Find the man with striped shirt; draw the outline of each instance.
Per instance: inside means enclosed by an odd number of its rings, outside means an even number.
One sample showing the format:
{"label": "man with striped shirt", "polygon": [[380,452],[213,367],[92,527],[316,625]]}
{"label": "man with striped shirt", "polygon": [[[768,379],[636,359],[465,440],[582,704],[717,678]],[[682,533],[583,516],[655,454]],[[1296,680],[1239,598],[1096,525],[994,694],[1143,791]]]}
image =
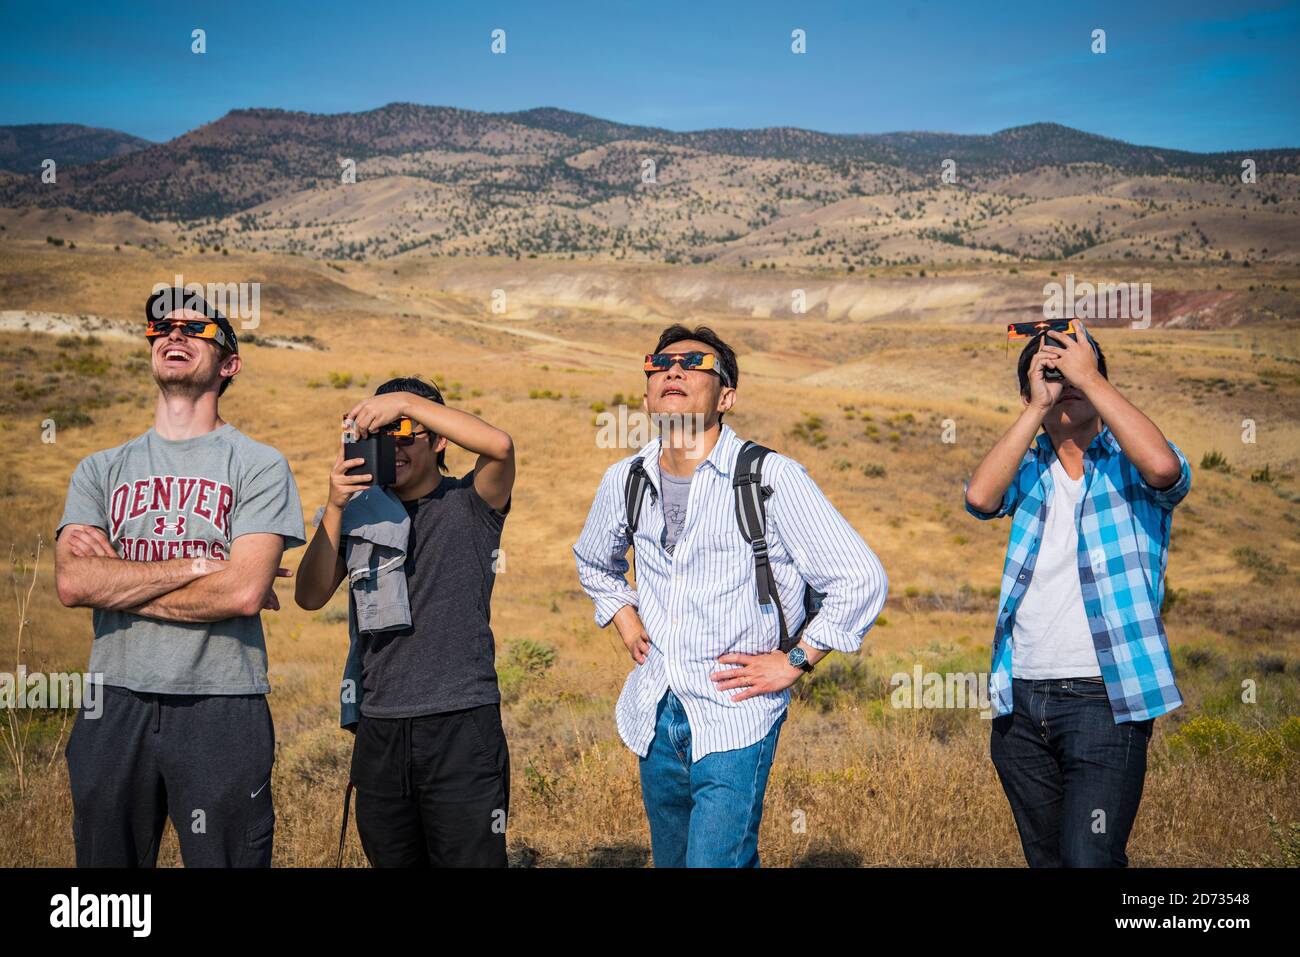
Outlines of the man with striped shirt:
{"label": "man with striped shirt", "polygon": [[[739,528],[733,482],[743,442],[721,419],[735,405],[738,368],[733,350],[709,328],[667,328],[647,364],[646,411],[667,423],[658,439],[606,470],[575,551],[581,585],[594,602],[597,625],[614,623],[634,663],[615,712],[621,739],[640,757],[640,776],[656,866],[742,867],[758,865],[757,842],[766,782],[793,684],[831,650],[855,653],[886,601],[887,579],[879,560],[796,461],[772,452],[762,463],[762,485],[772,490],[766,504],[766,541],[776,594],[770,604],[759,603],[755,553]],[[626,492],[630,470],[639,461],[649,486],[633,533],[629,528]],[[791,651],[780,652],[780,602],[788,634],[797,635],[805,620],[804,587],[823,594],[820,609]],[[636,586],[627,581],[629,546],[636,559]]]}

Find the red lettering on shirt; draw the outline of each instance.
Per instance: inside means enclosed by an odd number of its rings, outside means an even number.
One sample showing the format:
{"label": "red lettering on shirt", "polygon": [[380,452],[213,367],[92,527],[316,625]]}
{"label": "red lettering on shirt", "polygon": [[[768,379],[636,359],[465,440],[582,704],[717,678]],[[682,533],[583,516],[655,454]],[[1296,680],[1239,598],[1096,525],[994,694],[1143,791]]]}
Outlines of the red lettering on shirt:
{"label": "red lettering on shirt", "polygon": [[114,489],[111,497],[110,510],[110,540],[116,539],[126,518],[126,511],[129,485],[123,484]]}
{"label": "red lettering on shirt", "polygon": [[187,504],[199,481],[197,478],[180,478],[178,481],[180,497],[178,507],[183,510],[187,508]]}
{"label": "red lettering on shirt", "polygon": [[211,505],[209,503],[209,496],[216,488],[216,482],[205,478],[199,480],[199,493],[193,509],[196,514],[210,522],[212,521]]}
{"label": "red lettering on shirt", "polygon": [[230,515],[233,504],[233,490],[227,484],[221,484],[219,488],[217,508],[213,520],[213,526],[229,540],[230,534]]}
{"label": "red lettering on shirt", "polygon": [[143,479],[133,483],[133,492],[131,502],[130,518],[136,518],[145,513],[147,509],[145,502],[145,497],[147,494],[150,483],[150,479]]}

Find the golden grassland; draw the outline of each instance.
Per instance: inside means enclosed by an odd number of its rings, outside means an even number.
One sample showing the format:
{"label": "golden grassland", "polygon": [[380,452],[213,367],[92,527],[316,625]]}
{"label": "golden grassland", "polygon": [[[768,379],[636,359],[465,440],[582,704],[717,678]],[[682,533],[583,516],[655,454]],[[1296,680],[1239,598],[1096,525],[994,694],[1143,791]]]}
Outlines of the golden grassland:
{"label": "golden grassland", "polygon": [[[285,453],[296,476],[308,522],[323,501],[341,413],[393,373],[434,376],[450,400],[512,433],[520,470],[492,610],[513,774],[509,845],[516,864],[546,866],[644,865],[650,857],[634,757],[617,740],[612,707],[631,663],[612,629],[599,631],[576,580],[571,551],[602,471],[629,451],[597,446],[596,414],[641,401],[640,361],[676,308],[652,301],[639,313],[543,310],[524,320],[491,314],[487,299],[445,294],[413,265],[348,267],[275,257],[185,257],[165,262],[93,248],[76,257],[31,246],[0,260],[0,308],[95,314],[135,324],[149,287],[180,272],[191,281],[234,267],[265,284],[257,339],[313,335],[323,350],[246,346],[244,371],[221,404],[225,419]],[[1022,861],[1011,816],[987,756],[989,725],[975,710],[915,711],[890,707],[889,677],[896,672],[986,670],[1007,525],[975,522],[962,509],[961,481],[1015,415],[1014,360],[995,325],[760,319],[699,310],[681,316],[713,324],[738,349],[742,372],[735,430],[799,458],[882,559],[890,575],[890,601],[859,655],[829,658],[793,704],[770,780],[761,846],[765,865],[1019,865]],[[1300,484],[1300,335],[1292,323],[1213,330],[1101,330],[1115,383],[1155,419],[1194,465],[1193,491],[1175,515],[1166,618],[1186,706],[1156,723],[1146,794],[1129,849],[1134,865],[1263,863],[1287,854],[1271,824],[1300,821]],[[0,548],[15,549],[15,579],[29,572],[36,540],[43,539],[22,659],[29,670],[83,669],[91,641],[89,612],[61,608],[53,591],[51,542],[72,470],[82,456],[132,437],[152,425],[153,391],[140,341],[0,331],[5,468],[0,473]],[[343,595],[315,615],[293,605],[291,581],[281,581],[281,612],[265,614],[277,739],[275,864],[325,866],[335,853],[352,737],[337,728],[337,688],[347,644]],[[33,726],[27,787],[0,764],[0,865],[71,865],[70,806],[58,715],[42,715]],[[0,670],[15,670],[16,613],[11,599],[0,618]],[[449,451],[453,473],[472,467],[468,453]],[[1227,471],[1198,467],[1213,452],[1223,453]],[[365,864],[353,832],[346,862]],[[56,421],[56,442],[41,441],[45,419]],[[169,832],[161,860],[180,863]],[[1254,422],[1255,443],[1242,443],[1243,420]],[[1242,703],[1243,682],[1254,682],[1255,704]]]}

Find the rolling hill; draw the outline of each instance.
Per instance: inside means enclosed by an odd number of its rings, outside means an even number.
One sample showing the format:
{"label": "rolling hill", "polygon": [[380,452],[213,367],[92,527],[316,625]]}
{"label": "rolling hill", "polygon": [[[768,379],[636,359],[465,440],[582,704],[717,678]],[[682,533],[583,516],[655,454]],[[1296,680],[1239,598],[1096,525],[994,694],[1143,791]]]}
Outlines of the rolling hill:
{"label": "rolling hill", "polygon": [[[321,115],[270,109],[237,110],[166,143],[145,146],[60,170],[58,184],[43,184],[35,173],[0,176],[0,238],[43,239],[51,224],[39,211],[60,211],[70,239],[109,216],[130,217],[134,240],[203,248],[285,252],[339,260],[413,255],[616,260],[851,271],[892,266],[1047,259],[1092,259],[1185,262],[1300,261],[1300,149],[1204,154],[1134,145],[1044,122],[984,135],[931,133],[833,134],[790,128],[680,132],[623,124],[552,108],[500,114],[399,103],[360,113]],[[1255,163],[1256,182],[1242,183],[1244,160]]]}

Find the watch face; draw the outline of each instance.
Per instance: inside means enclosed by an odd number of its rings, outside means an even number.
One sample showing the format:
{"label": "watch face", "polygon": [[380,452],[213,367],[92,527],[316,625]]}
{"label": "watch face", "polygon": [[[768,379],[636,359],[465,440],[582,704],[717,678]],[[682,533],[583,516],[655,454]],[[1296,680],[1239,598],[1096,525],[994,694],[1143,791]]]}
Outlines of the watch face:
{"label": "watch face", "polygon": [[792,666],[800,667],[806,662],[806,653],[802,648],[796,647],[789,652],[788,659]]}

